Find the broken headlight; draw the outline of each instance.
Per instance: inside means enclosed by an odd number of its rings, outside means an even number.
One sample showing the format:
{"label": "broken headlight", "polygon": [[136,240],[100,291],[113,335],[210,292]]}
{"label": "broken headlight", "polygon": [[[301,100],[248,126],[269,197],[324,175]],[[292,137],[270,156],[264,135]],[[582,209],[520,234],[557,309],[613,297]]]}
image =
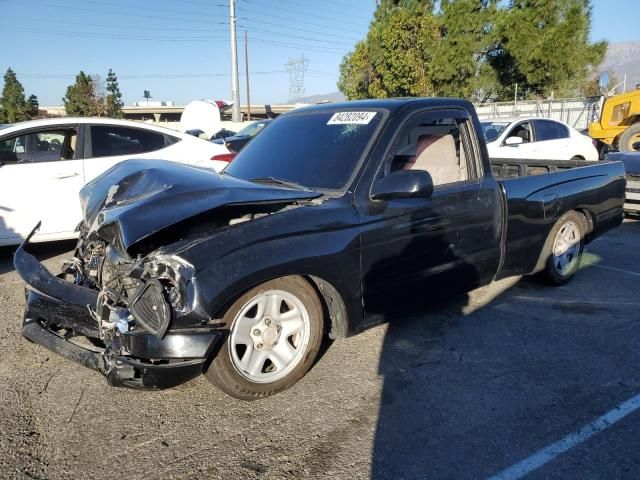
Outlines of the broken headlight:
{"label": "broken headlight", "polygon": [[152,279],[144,284],[133,300],[129,304],[129,309],[137,324],[141,326],[151,333],[161,338],[167,331],[171,318],[171,309],[164,296],[164,288],[158,279]]}

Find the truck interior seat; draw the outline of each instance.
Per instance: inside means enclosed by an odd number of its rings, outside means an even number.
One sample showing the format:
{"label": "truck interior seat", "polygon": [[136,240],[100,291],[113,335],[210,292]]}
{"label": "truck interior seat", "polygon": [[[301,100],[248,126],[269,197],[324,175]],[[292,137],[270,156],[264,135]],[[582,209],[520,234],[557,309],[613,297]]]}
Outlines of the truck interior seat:
{"label": "truck interior seat", "polygon": [[464,162],[459,159],[456,150],[455,140],[452,134],[440,135],[427,134],[419,137],[416,152],[416,160],[409,168],[413,170],[424,170],[430,173],[434,185],[439,185],[461,181],[467,179],[466,159]]}

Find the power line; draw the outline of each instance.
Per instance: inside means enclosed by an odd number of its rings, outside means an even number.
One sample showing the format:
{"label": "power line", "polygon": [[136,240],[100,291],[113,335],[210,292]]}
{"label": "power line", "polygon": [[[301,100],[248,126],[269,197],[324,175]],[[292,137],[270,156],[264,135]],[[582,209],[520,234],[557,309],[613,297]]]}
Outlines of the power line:
{"label": "power line", "polygon": [[[228,37],[224,36],[164,36],[113,34],[93,32],[86,32],[55,30],[28,29],[17,27],[3,27],[4,29],[30,33],[37,35],[90,38],[109,40],[146,41],[161,42],[179,42],[183,43],[209,41],[228,41]],[[324,48],[317,45],[294,44],[278,41],[268,38],[254,37],[251,41],[263,44],[274,45],[297,50],[306,50],[324,53],[334,53],[341,54],[346,53],[346,49],[341,49],[337,47],[328,47]]]}
{"label": "power line", "polygon": [[287,48],[299,50],[305,50],[323,53],[344,54],[348,51],[347,50],[337,49],[320,48],[312,46],[302,45],[295,45],[276,41],[270,40],[257,39],[253,37],[252,41],[255,42],[271,45],[281,46]]}
{"label": "power line", "polygon": [[[82,22],[77,22],[69,21],[65,19],[64,24],[73,25],[103,28],[107,28],[112,30],[118,28],[157,31],[167,31],[190,32],[215,33],[220,30],[212,30],[212,28],[201,29],[168,27],[151,27],[135,25],[127,25],[119,23],[117,25],[109,24],[102,24]],[[52,24],[52,19],[47,20],[29,19],[29,23],[38,23],[50,25]],[[217,22],[216,25],[228,25],[228,22]]]}
{"label": "power line", "polygon": [[352,22],[339,19],[337,19],[334,17],[327,17],[315,14],[316,13],[303,12],[296,10],[292,10],[291,8],[287,8],[287,11],[296,14],[313,17],[314,18],[327,20],[333,23],[337,22],[350,25],[361,26],[359,23]]}
{"label": "power line", "polygon": [[[116,4],[113,2],[107,2],[96,0],[83,0],[81,4],[100,5],[113,7],[114,6],[120,6],[127,9],[132,9],[155,12],[162,12],[182,15],[195,16],[201,18],[208,15],[203,14],[203,12],[189,11],[185,11],[184,9],[178,10],[169,9],[153,7],[136,6],[131,4],[133,2],[126,2],[126,4]],[[209,4],[209,8],[220,8],[222,5]]]}
{"label": "power line", "polygon": [[38,3],[26,0],[21,0],[21,5],[33,5],[41,8],[66,9],[70,9],[88,12],[105,14],[106,15],[110,15],[145,18],[149,19],[168,20],[173,22],[177,21],[188,22],[201,23],[210,25],[212,23],[210,20],[198,19],[191,19],[171,17],[133,13],[101,9],[88,8],[79,6],[72,6],[59,4],[45,3]]}
{"label": "power line", "polygon": [[72,36],[87,38],[94,38],[120,40],[164,41],[179,42],[200,42],[204,40],[227,40],[227,36],[162,36],[123,34],[114,34],[94,32],[84,32],[60,30],[27,29],[19,27],[3,27],[8,30],[13,30],[37,34]]}
{"label": "power line", "polygon": [[289,17],[256,11],[246,10],[239,8],[238,11],[246,14],[254,13],[261,16],[281,19],[283,20],[290,21],[302,24],[306,24],[310,25],[330,28],[333,30],[340,30],[344,31],[353,32],[353,28],[340,27],[334,25],[322,24],[293,18]]}
{"label": "power line", "polygon": [[[323,0],[322,3],[324,4],[328,4],[326,3],[332,4],[338,7],[342,10],[347,9],[349,9],[353,11],[357,11],[362,14],[362,8],[356,7],[352,5],[348,5],[345,1],[331,2],[328,0]],[[292,0],[294,4],[299,4],[296,0]]]}
{"label": "power line", "polygon": [[[329,35],[333,38],[341,38],[349,40],[353,42],[357,42],[361,38],[350,37],[342,35],[337,35],[334,33],[325,31],[325,32],[310,30],[306,28],[298,27],[294,27],[290,25],[285,25],[277,23],[269,22],[262,20],[254,20],[247,17],[237,17],[241,20],[258,23],[262,25],[269,25],[283,28],[288,29],[302,31],[308,33],[323,35]],[[248,28],[253,29],[253,26]]]}
{"label": "power line", "polygon": [[[201,73],[179,74],[117,74],[118,80],[147,79],[165,79],[188,78],[205,78],[228,77],[232,74],[228,72],[222,73]],[[78,74],[50,74],[24,73],[16,72],[16,75],[21,78],[36,79],[58,79],[75,78]],[[288,74],[288,72],[284,70],[275,70],[271,71],[267,71],[251,72],[251,75],[271,75],[276,74],[281,75]],[[239,72],[239,75],[245,75],[245,72]]]}
{"label": "power line", "polygon": [[241,26],[241,27],[249,30],[268,34],[277,35],[281,37],[302,39],[311,41],[336,44],[343,46],[344,45],[350,45],[352,44],[342,41],[334,41],[303,36],[290,34],[288,33],[276,32],[268,30],[246,26]]}

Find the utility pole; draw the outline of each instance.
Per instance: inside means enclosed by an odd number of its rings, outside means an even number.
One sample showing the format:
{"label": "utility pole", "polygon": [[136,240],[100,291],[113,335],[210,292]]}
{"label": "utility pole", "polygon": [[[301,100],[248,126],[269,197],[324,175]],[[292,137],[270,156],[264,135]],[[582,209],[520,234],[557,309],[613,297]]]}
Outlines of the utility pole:
{"label": "utility pole", "polygon": [[235,0],[230,0],[230,23],[231,45],[231,69],[232,91],[232,101],[234,102],[232,108],[232,122],[241,122],[240,100],[239,93],[238,68],[237,53],[236,23],[235,8]]}
{"label": "utility pole", "polygon": [[247,120],[251,119],[250,94],[250,86],[249,71],[248,48],[248,35],[245,29],[244,35],[245,57],[245,63],[246,85],[246,91],[247,113]]}

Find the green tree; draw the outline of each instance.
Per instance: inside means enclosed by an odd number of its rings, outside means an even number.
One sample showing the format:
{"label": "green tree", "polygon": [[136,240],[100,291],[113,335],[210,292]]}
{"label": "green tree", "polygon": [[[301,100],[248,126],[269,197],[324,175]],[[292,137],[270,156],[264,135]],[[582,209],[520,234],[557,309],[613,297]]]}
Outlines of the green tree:
{"label": "green tree", "polygon": [[106,116],[114,118],[123,118],[124,116],[122,109],[123,105],[121,92],[120,92],[116,74],[110,68],[109,70],[106,82],[106,89],[107,93],[105,103],[105,112]]}
{"label": "green tree", "polygon": [[434,91],[431,79],[430,65],[433,52],[436,48],[439,35],[439,26],[435,17],[429,12],[418,12],[407,9],[397,9],[389,14],[386,20],[375,33],[373,37],[374,47],[369,51],[375,74],[369,86],[369,91],[372,96],[377,97],[412,96],[425,96],[432,95]]}
{"label": "green tree", "polygon": [[591,11],[590,0],[510,0],[506,5],[504,0],[440,0],[437,16],[433,16],[434,1],[430,0],[379,0],[367,37],[356,44],[354,50],[345,56],[340,66],[338,87],[349,99],[403,95],[437,95],[457,96],[479,101],[513,98],[516,83],[521,97],[547,96],[553,91],[556,96],[579,94],[587,89],[590,74],[600,65],[606,52],[606,42],[590,43]]}
{"label": "green tree", "polygon": [[4,76],[4,85],[0,102],[0,121],[8,123],[13,123],[26,120],[29,118],[27,110],[28,110],[23,87],[17,79],[15,72],[9,67]]}
{"label": "green tree", "polygon": [[431,67],[434,85],[438,95],[467,98],[482,102],[491,97],[498,88],[498,79],[488,57],[496,50],[496,40],[494,29],[497,13],[498,0],[441,0],[438,18],[441,26],[441,41],[434,53]]}
{"label": "green tree", "polygon": [[76,83],[67,87],[66,96],[62,99],[64,104],[67,115],[72,116],[95,116],[101,114],[100,102],[98,97],[93,79],[81,71],[76,77]]}
{"label": "green tree", "polygon": [[434,0],[379,0],[378,5],[374,14],[374,22],[384,22],[390,14],[399,9],[406,10],[412,13],[417,13],[421,12],[426,13],[432,13],[434,8]]}
{"label": "green tree", "polygon": [[27,113],[30,119],[36,118],[38,116],[39,108],[39,102],[37,96],[32,94],[28,97],[27,102]]}
{"label": "green tree", "polygon": [[345,56],[341,64],[338,88],[350,99],[377,97],[408,96],[425,96],[434,93],[429,70],[432,53],[436,46],[439,35],[439,27],[436,19],[431,12],[433,2],[383,0],[380,4],[366,39],[357,43],[354,50]]}
{"label": "green tree", "polygon": [[352,100],[369,98],[369,83],[374,74],[372,65],[369,58],[368,47],[366,41],[360,41],[356,45],[353,51],[346,55],[341,62],[339,78],[337,85],[339,89],[348,99]]}
{"label": "green tree", "polygon": [[591,8],[589,0],[510,0],[508,8],[501,12],[496,28],[499,37],[500,51],[494,58],[493,65],[497,72],[504,87],[512,88],[519,82],[522,91],[529,91],[531,96],[546,96],[553,90],[556,96],[577,94],[587,80],[589,73],[603,61],[607,46],[606,42],[591,43],[588,38],[591,25]]}

